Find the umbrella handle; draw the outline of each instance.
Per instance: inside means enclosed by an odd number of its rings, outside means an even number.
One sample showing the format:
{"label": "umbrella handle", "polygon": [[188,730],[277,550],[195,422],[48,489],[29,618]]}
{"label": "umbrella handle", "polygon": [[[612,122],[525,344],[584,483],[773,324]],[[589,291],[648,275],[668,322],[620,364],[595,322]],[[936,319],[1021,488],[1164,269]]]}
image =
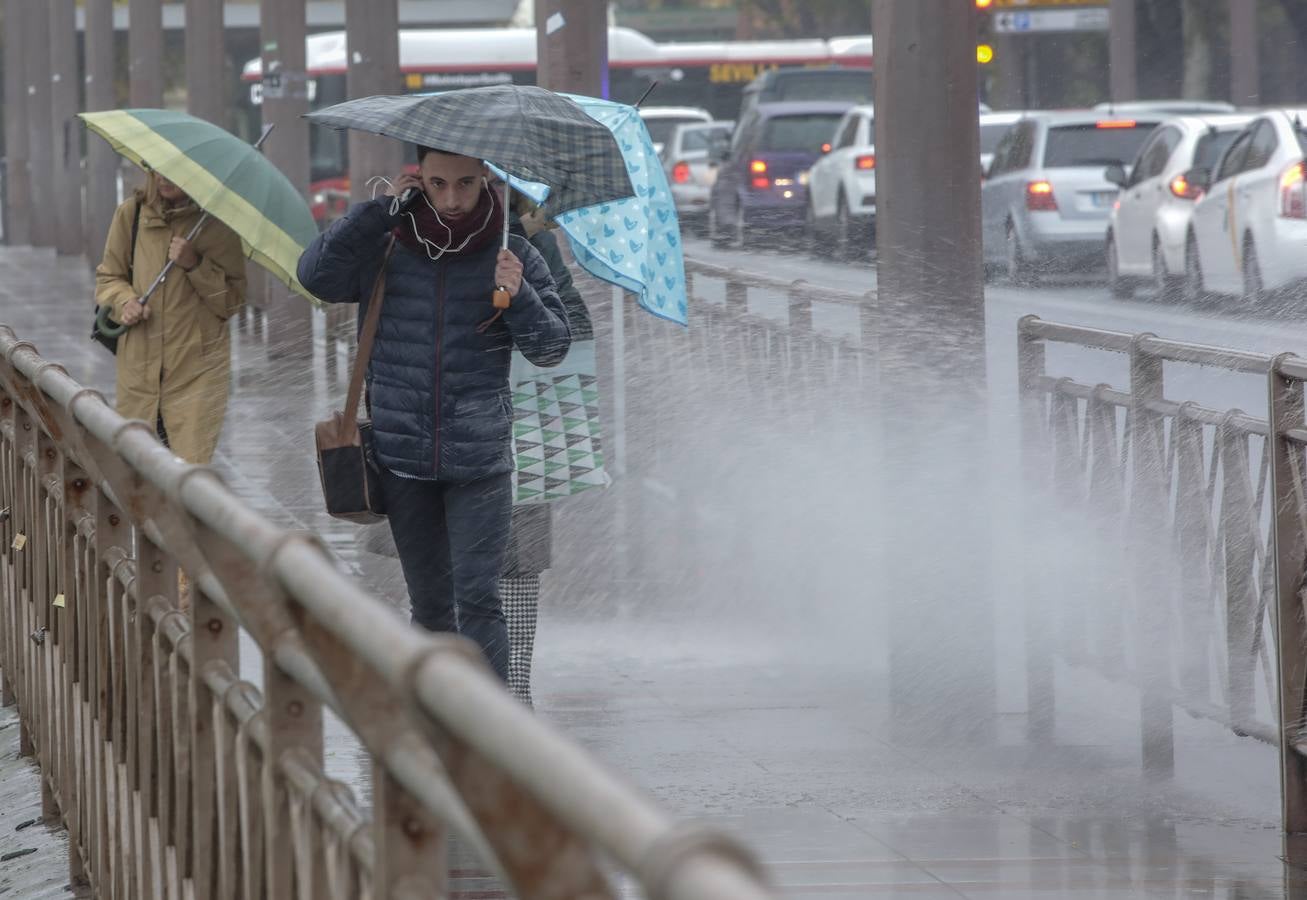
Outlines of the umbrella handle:
{"label": "umbrella handle", "polygon": [[[115,338],[119,337],[127,331],[131,326],[113,321],[110,317],[111,308],[101,306],[97,312],[95,326],[96,330],[105,337]],[[149,298],[162,282],[176,263],[170,259],[139,301],[143,305],[148,302]],[[193,240],[206,223],[210,217],[206,211],[185,238],[188,242]]]}
{"label": "umbrella handle", "polygon": [[[153,293],[164,281],[167,275],[175,265],[175,261],[170,259],[139,300],[144,305]],[[185,238],[189,242],[193,240],[211,217],[206,211]]]}
{"label": "umbrella handle", "polygon": [[97,311],[95,323],[95,328],[100,334],[110,338],[117,338],[127,331],[129,326],[115,322],[110,318],[111,308],[106,306],[101,306]]}

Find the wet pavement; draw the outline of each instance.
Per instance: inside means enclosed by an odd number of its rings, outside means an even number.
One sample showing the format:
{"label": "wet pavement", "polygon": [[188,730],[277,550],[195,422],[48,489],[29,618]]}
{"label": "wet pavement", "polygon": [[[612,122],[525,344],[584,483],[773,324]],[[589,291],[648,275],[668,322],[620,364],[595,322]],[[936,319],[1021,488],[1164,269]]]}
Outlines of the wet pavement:
{"label": "wet pavement", "polygon": [[[1139,765],[1138,695],[1088,672],[1060,666],[1055,740],[1038,746],[1027,743],[1018,603],[997,597],[998,713],[936,706],[937,721],[993,717],[991,741],[960,741],[931,730],[905,730],[890,711],[887,623],[876,602],[874,564],[858,555],[863,532],[812,545],[807,507],[840,524],[869,501],[848,487],[861,447],[832,447],[832,435],[857,436],[858,418],[822,408],[822,429],[781,428],[757,414],[775,404],[767,381],[719,378],[687,364],[678,390],[702,380],[701,400],[663,409],[649,388],[668,374],[655,350],[677,341],[686,354],[707,352],[695,336],[720,334],[707,327],[686,334],[608,314],[608,290],[591,286],[606,387],[606,426],[624,472],[612,489],[568,501],[556,509],[556,565],[545,577],[535,673],[536,711],[679,816],[729,828],[757,850],[783,895],[792,898],[918,897],[1273,898],[1301,895],[1282,860],[1276,754],[1271,748],[1183,714],[1176,718],[1176,775],[1163,781],[1146,778]],[[344,393],[344,350],[331,347],[319,318],[316,339],[270,350],[268,320],[254,315],[239,328],[233,402],[216,463],[235,490],[280,524],[320,531],[349,568],[401,610],[403,582],[382,541],[321,513],[309,430]],[[91,280],[84,263],[29,249],[0,249],[0,319],[83,382],[112,392],[112,358],[89,341]],[[367,797],[367,764],[348,736],[334,728],[328,749],[329,773],[353,783]],[[991,324],[991,346],[1015,347],[1006,303]],[[796,464],[833,476],[785,488]],[[765,455],[774,481],[742,463],[745,453]],[[464,877],[458,888],[497,896],[480,878]],[[828,391],[819,383],[795,405],[824,403]],[[0,837],[8,838],[19,820],[0,812]],[[625,353],[615,367],[611,340],[620,327]],[[748,440],[722,445],[721,431],[742,429]],[[625,373],[624,391],[613,385],[614,368]],[[252,671],[252,653],[242,653],[242,669]]]}

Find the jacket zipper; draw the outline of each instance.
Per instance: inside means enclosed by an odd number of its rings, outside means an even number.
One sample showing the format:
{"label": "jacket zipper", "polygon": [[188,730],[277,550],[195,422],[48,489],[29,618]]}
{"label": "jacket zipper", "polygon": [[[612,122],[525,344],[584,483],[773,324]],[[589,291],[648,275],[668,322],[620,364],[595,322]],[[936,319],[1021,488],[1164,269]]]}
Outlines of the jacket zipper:
{"label": "jacket zipper", "polygon": [[435,426],[433,434],[434,455],[433,462],[433,479],[438,480],[440,453],[441,395],[440,385],[441,369],[441,353],[443,342],[443,307],[445,296],[445,281],[443,267],[437,263],[438,279],[437,303],[435,368],[434,379],[434,420]]}

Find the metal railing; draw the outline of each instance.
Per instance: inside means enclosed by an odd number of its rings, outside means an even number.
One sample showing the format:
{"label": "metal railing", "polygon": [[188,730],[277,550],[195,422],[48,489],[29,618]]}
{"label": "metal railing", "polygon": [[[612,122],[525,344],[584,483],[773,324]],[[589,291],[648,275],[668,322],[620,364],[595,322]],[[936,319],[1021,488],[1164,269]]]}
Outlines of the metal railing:
{"label": "metal railing", "polygon": [[[0,325],[0,665],[5,703],[20,707],[22,750],[40,765],[44,813],[69,828],[72,874],[105,898],[410,898],[446,896],[448,834],[459,837],[522,898],[614,898],[609,868],[625,870],[649,897],[703,900],[771,896],[751,855],[723,835],[677,823],[515,702],[463,640],[418,633],[342,573],[313,536],[277,529],[232,494],[211,469],[183,464],[158,444],[151,426],[122,419],[98,396]],[[323,768],[323,710],[332,709],[357,736],[373,762],[371,816]],[[262,689],[240,677],[240,629],[247,631],[261,650]],[[189,606],[179,606],[179,567],[192,576]]]}
{"label": "metal railing", "polygon": [[[1303,398],[1307,362],[1289,355],[1273,356],[1056,323],[1027,316],[1018,327],[1018,362],[1021,403],[1023,472],[1038,499],[1053,503],[1062,525],[1079,518],[1099,557],[1093,570],[1121,570],[1116,590],[1091,590],[1087,603],[1067,602],[1067,585],[1041,584],[1036,566],[1030,567],[1028,687],[1032,734],[1050,736],[1054,703],[1053,653],[1139,687],[1144,767],[1168,775],[1174,765],[1173,710],[1178,707],[1279,747],[1283,770],[1284,826],[1291,834],[1307,830],[1307,785],[1303,728],[1307,705],[1307,648],[1303,596],[1307,564],[1307,497],[1304,490],[1307,437]],[[1263,416],[1168,397],[1164,372],[1167,364],[1199,366],[1268,379],[1270,400]],[[1126,389],[1082,383],[1049,373],[1044,355],[1047,344],[1066,344],[1124,355],[1129,363]],[[1026,520],[1039,527],[1039,512],[1031,505]]]}

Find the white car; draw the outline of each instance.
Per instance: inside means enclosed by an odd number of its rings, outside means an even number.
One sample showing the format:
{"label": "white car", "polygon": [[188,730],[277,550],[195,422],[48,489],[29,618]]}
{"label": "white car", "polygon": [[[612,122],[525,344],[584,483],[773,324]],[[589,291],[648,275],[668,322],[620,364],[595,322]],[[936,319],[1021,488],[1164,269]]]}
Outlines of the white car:
{"label": "white car", "polygon": [[983,247],[988,270],[1005,271],[1010,282],[1030,284],[1047,274],[1064,273],[1071,267],[1101,267],[1105,236],[1119,188],[1105,179],[1105,167],[1134,159],[1163,117],[1146,119],[1103,116],[1089,111],[1033,112],[1014,124],[1000,141],[981,189]]}
{"label": "white car", "polygon": [[1307,150],[1307,109],[1285,109],[1262,112],[1238,134],[1211,173],[1191,169],[1187,179],[1205,191],[1195,206],[1186,243],[1184,288],[1186,299],[1199,300],[1208,292],[1242,295],[1247,300],[1257,300],[1266,292],[1295,285],[1307,279]]}
{"label": "white car", "polygon": [[1177,291],[1184,269],[1185,244],[1199,189],[1185,178],[1185,173],[1196,168],[1211,171],[1253,114],[1185,116],[1171,119],[1161,124],[1140,150],[1127,174],[1125,167],[1110,167],[1105,176],[1121,189],[1110,218],[1106,241],[1106,257],[1109,286],[1115,297],[1128,297],[1138,282],[1150,280],[1156,295],[1170,300]]}
{"label": "white car", "polygon": [[988,171],[999,143],[1015,123],[1028,114],[1022,111],[1006,112],[988,112],[982,110],[979,120],[980,160],[982,176]]}
{"label": "white car", "polygon": [[859,105],[848,110],[836,126],[829,150],[809,169],[806,227],[810,244],[814,249],[828,249],[841,259],[851,257],[854,248],[869,245],[875,222],[876,200],[875,114],[872,105]]}
{"label": "white car", "polygon": [[662,156],[678,217],[684,226],[700,218],[705,220],[712,186],[716,179],[718,164],[710,158],[710,152],[714,147],[725,148],[729,143],[734,122],[717,120],[710,123],[681,124],[676,127],[664,148]]}
{"label": "white car", "polygon": [[1229,102],[1174,99],[1117,102],[1104,102],[1095,105],[1094,111],[1121,116],[1144,114],[1196,115],[1216,115],[1237,112],[1236,107]]}
{"label": "white car", "polygon": [[677,126],[683,124],[706,123],[713,121],[713,116],[705,109],[695,107],[649,106],[639,108],[639,113],[652,139],[655,152],[661,155],[666,143]]}

